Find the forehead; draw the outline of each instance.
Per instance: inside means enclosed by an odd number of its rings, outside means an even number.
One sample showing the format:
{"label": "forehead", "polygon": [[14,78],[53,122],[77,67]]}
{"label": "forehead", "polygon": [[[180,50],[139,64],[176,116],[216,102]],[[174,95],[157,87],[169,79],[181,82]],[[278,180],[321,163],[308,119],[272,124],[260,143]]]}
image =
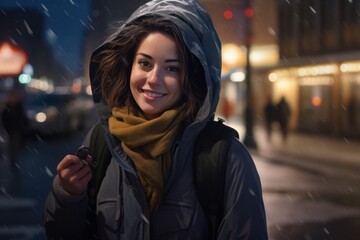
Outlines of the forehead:
{"label": "forehead", "polygon": [[178,54],[179,49],[176,42],[173,37],[167,34],[159,32],[152,32],[147,35],[143,37],[139,44],[137,52],[142,51],[147,51],[159,54],[165,54],[166,52]]}

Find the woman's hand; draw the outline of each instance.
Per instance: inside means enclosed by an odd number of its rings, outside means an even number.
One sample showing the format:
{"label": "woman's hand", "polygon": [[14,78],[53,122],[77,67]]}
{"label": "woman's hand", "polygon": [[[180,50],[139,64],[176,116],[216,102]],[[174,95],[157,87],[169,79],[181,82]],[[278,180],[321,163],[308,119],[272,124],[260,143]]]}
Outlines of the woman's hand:
{"label": "woman's hand", "polygon": [[57,167],[58,176],[59,176],[62,187],[65,191],[71,194],[78,194],[82,193],[87,190],[87,186],[92,177],[91,168],[86,164],[82,161],[91,162],[92,158],[89,154],[85,160],[80,160],[80,158],[74,155],[66,155],[60,162]]}

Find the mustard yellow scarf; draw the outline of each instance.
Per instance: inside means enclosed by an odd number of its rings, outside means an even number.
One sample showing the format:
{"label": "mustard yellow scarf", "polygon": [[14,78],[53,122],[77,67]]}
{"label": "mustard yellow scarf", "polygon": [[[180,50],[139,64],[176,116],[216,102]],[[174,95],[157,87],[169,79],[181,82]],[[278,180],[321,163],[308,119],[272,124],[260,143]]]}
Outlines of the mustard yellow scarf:
{"label": "mustard yellow scarf", "polygon": [[171,161],[171,148],[175,138],[180,128],[181,123],[183,119],[183,115],[184,105],[176,109],[172,109],[165,112],[159,117],[151,120],[147,120],[142,116],[137,116],[126,107],[119,108],[115,107],[112,111],[112,117],[109,118],[109,132],[121,140],[122,148],[135,164],[137,173],[147,195],[151,210],[156,209],[161,199],[163,191],[163,181]]}

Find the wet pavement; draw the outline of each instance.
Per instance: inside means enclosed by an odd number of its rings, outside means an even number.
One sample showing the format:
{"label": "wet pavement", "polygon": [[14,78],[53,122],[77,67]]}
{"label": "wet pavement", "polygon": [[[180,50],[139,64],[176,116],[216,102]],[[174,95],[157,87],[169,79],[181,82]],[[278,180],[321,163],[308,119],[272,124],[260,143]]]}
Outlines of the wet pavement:
{"label": "wet pavement", "polygon": [[256,164],[262,181],[264,199],[267,217],[269,239],[275,240],[290,239],[312,239],[316,240],[335,239],[359,239],[351,236],[359,236],[360,224],[360,206],[359,179],[355,179],[350,175],[355,172],[350,171],[349,177],[330,176],[324,172],[318,171],[310,171],[280,163],[276,164],[260,158],[255,155],[254,158]]}
{"label": "wet pavement", "polygon": [[[327,239],[340,240],[351,240],[360,239],[360,141],[346,138],[331,138],[322,136],[291,133],[285,143],[276,130],[269,142],[262,125],[256,125],[254,132],[254,138],[257,144],[257,149],[250,149],[262,181],[268,225],[269,239],[274,240],[297,240],[304,239],[323,240]],[[239,131],[240,139],[244,139],[245,129],[241,123],[234,121],[226,122]]]}
{"label": "wet pavement", "polygon": [[[303,163],[306,165],[313,165],[310,163],[318,164],[333,165],[337,165],[360,168],[360,139],[354,139],[343,137],[335,137],[313,134],[303,134],[295,132],[290,132],[286,142],[281,137],[276,127],[269,142],[265,131],[262,125],[259,124],[254,126],[254,138],[257,144],[257,150],[252,153],[289,164]],[[243,124],[235,119],[229,119],[226,123],[238,130],[241,139],[244,139],[245,133],[245,129]]]}

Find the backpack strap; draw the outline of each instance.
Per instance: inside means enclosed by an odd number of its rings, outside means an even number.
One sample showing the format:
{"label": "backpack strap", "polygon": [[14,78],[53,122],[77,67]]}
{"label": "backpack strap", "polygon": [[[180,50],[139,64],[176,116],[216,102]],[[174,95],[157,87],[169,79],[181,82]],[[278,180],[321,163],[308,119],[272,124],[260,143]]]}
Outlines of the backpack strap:
{"label": "backpack strap", "polygon": [[88,184],[88,203],[87,222],[89,231],[88,234],[87,239],[92,240],[98,239],[96,231],[97,227],[96,202],[97,198],[97,194],[100,188],[100,186],[105,175],[107,168],[110,163],[112,157],[110,152],[107,146],[105,138],[105,132],[100,122],[98,122],[90,131],[88,135],[83,142],[84,146],[89,148],[90,154],[93,158],[93,161],[90,165],[92,172],[92,178]]}
{"label": "backpack strap", "polygon": [[94,210],[96,206],[96,197],[103,179],[105,175],[107,168],[110,163],[112,157],[110,152],[107,146],[105,136],[105,132],[100,122],[94,126],[92,131],[89,143],[89,146],[93,160],[92,166],[93,172],[93,176],[89,184],[88,192],[89,196],[89,206]]}
{"label": "backpack strap", "polygon": [[234,137],[239,138],[238,132],[234,129],[224,124],[222,119],[218,121],[209,121],[204,129],[199,133],[194,146],[193,164],[194,174],[194,182],[200,203],[210,222],[211,232],[211,239],[216,239],[217,234],[217,230],[223,217],[223,209],[224,193],[226,170],[229,148]]}

